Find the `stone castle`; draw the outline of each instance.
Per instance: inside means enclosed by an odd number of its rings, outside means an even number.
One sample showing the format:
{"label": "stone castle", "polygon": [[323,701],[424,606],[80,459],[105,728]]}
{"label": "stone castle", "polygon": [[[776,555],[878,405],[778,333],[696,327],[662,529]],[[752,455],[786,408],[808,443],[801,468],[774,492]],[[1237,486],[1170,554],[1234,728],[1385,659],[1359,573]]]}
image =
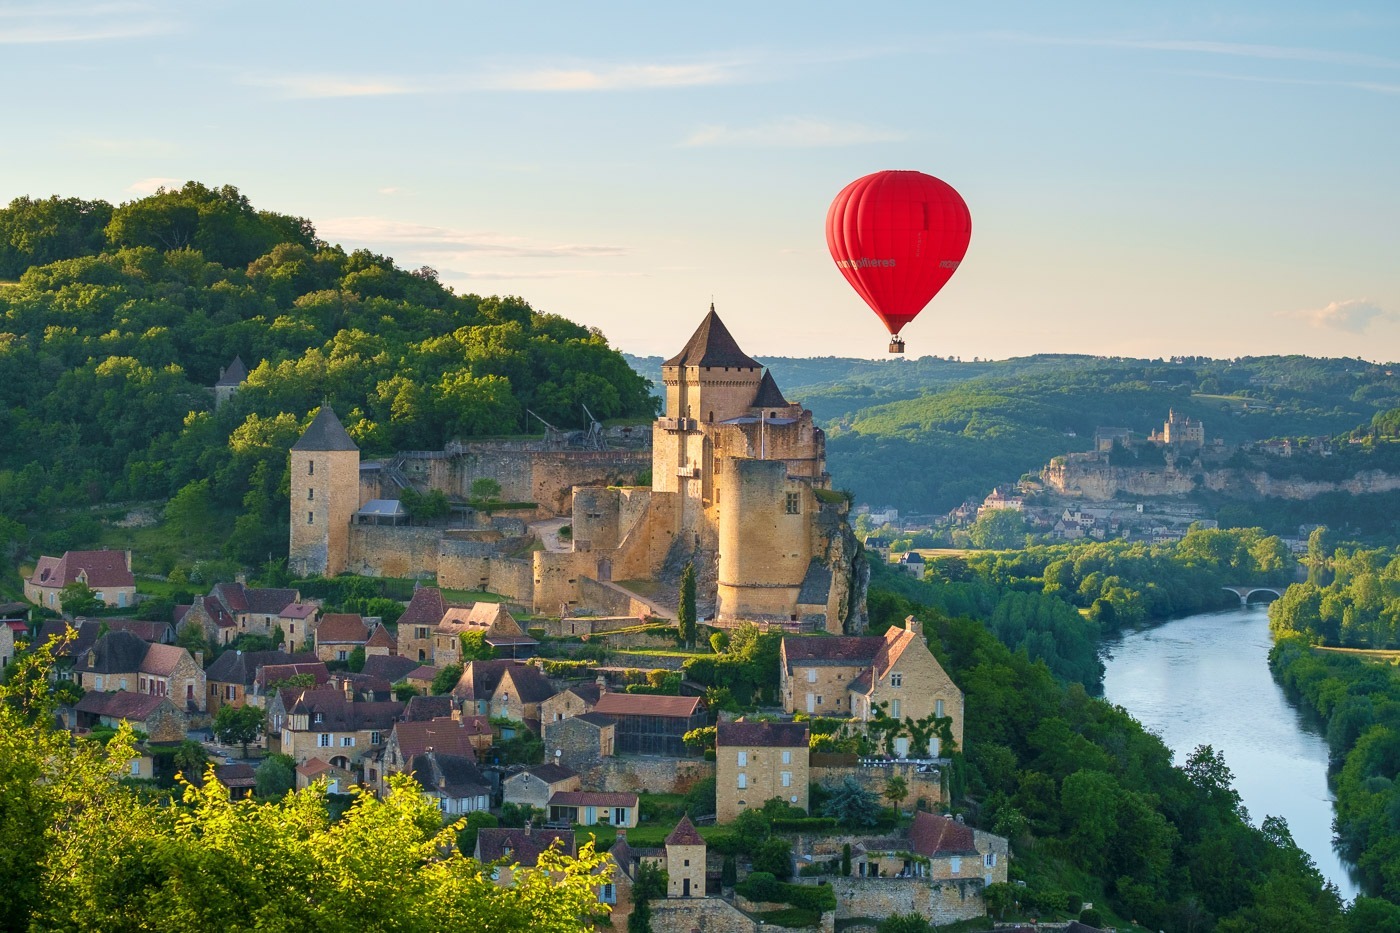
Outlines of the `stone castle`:
{"label": "stone castle", "polygon": [[[443,452],[409,452],[384,463],[361,464],[358,449],[330,408],[322,408],[292,451],[290,566],[293,572],[435,578],[443,587],[498,592],[540,614],[643,614],[659,607],[625,588],[626,581],[674,582],[685,562],[693,561],[698,571],[702,612],[720,626],[750,620],[839,633],[864,629],[867,568],[847,520],[849,501],[831,489],[825,466],[825,436],[807,410],[785,399],[769,371],[742,351],[712,307],[681,352],[663,364],[664,412],[652,425],[650,451],[530,449],[504,444],[459,445]],[[439,489],[460,499],[480,477],[499,481],[502,499],[522,507],[469,516],[463,528],[404,527],[394,501],[403,488]],[[529,523],[570,518],[573,538],[568,545],[546,542]],[[650,466],[651,485],[626,485]]]}

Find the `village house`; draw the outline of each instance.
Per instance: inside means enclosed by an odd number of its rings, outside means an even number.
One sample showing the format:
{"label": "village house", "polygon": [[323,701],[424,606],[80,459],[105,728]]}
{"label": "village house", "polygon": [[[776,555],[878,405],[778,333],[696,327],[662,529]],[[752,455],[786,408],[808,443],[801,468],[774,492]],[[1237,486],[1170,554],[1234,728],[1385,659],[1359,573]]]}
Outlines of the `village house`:
{"label": "village house", "polygon": [[[892,627],[879,637],[784,637],[780,649],[780,685],[785,709],[790,713],[804,712],[810,715],[828,715],[871,721],[882,708],[888,718],[921,722],[931,717],[947,718],[950,737],[961,749],[963,733],[963,695],[929,650],[922,629],[922,623],[910,615],[904,627]],[[908,757],[910,752],[938,757],[943,750],[939,736],[932,736],[927,749],[911,749],[908,735],[895,738],[895,757]]]}
{"label": "village house", "polygon": [[[406,680],[408,675],[421,666],[415,660],[394,655],[367,654],[362,673],[381,678],[391,684],[397,684]],[[382,627],[375,631],[383,631]]]}
{"label": "village house", "polygon": [[436,663],[434,656],[434,633],[449,608],[438,587],[420,587],[415,590],[404,612],[399,618],[397,628],[400,654],[423,663]]}
{"label": "village house", "polygon": [[93,590],[97,599],[108,607],[134,607],[136,600],[135,580],[131,570],[131,551],[96,550],[92,551],[68,551],[60,558],[40,556],[32,574],[24,583],[24,595],[30,602],[56,612],[61,611],[60,593],[64,587],[76,583],[84,584]]}
{"label": "village house", "polygon": [[62,645],[54,649],[55,665],[49,676],[52,681],[77,681],[75,667],[78,661],[86,656],[87,651],[103,632],[100,621],[83,621],[71,623],[63,619],[52,619],[43,622],[36,638],[36,644],[46,644],[54,639],[62,640]]}
{"label": "village house", "polygon": [[396,657],[398,653],[396,638],[383,624],[376,624],[369,638],[365,644],[365,650],[366,658],[377,657]]}
{"label": "village house", "polygon": [[431,695],[420,695],[410,698],[400,718],[400,722],[414,722],[445,718],[452,718],[462,715],[450,695],[435,696]]}
{"label": "village house", "polygon": [[509,660],[491,660],[487,661],[470,661],[463,665],[463,673],[451,695],[462,705],[463,712],[524,721],[538,733],[540,718],[540,704],[555,694],[555,689],[539,669],[531,665]]}
{"label": "village house", "polygon": [[740,721],[718,724],[716,736],[716,809],[718,823],[730,823],[746,809],[761,808],[768,799],[776,798],[793,807],[808,810],[810,731],[806,723],[750,722]]}
{"label": "village house", "polygon": [[106,618],[91,620],[78,615],[74,621],[78,625],[89,623],[104,627],[109,631],[123,631],[134,635],[147,643],[158,644],[173,644],[175,640],[175,632],[173,626],[167,622],[143,620],[128,618]]}
{"label": "village house", "polygon": [[275,623],[283,635],[283,643],[294,650],[313,642],[313,637],[319,617],[319,607],[316,603],[298,601],[289,604],[280,611]]}
{"label": "village house", "polygon": [[954,818],[919,810],[906,836],[863,840],[852,848],[852,875],[859,877],[882,877],[925,878],[936,881],[976,879],[985,884],[1006,883],[1010,848],[1007,839],[969,827]]}
{"label": "village house", "polygon": [[270,750],[288,755],[302,763],[313,757],[323,757],[331,766],[347,771],[354,770],[365,756],[379,749],[392,730],[405,704],[395,701],[365,701],[356,699],[352,683],[348,679],[337,686],[280,692],[269,707],[269,718],[279,747]]}
{"label": "village house", "polygon": [[295,770],[297,790],[303,790],[322,778],[327,782],[327,793],[334,794],[348,793],[354,781],[353,775],[347,770],[334,767],[321,758],[313,757],[298,765]]}
{"label": "village house", "polygon": [[706,876],[707,845],[705,841],[693,824],[688,816],[683,816],[677,826],[665,839],[666,862],[668,881],[667,897],[704,897],[707,891]]}
{"label": "village house", "polygon": [[332,613],[323,615],[314,634],[316,656],[321,660],[330,663],[335,661],[346,662],[355,649],[365,647],[371,633],[361,616],[357,614]]}
{"label": "village house", "polygon": [[575,772],[557,764],[543,764],[511,776],[502,783],[503,803],[510,803],[520,806],[530,806],[546,813],[552,796],[561,792],[581,790],[580,776]]}
{"label": "village house", "polygon": [[543,733],[547,757],[565,767],[580,771],[585,770],[599,763],[603,758],[612,757],[616,752],[617,720],[594,711],[569,717],[562,720],[543,723]]}
{"label": "village house", "polygon": [[555,722],[591,711],[605,689],[605,681],[601,674],[596,682],[568,686],[543,702],[540,707],[540,718],[543,723]]}
{"label": "village house", "polygon": [[683,742],[684,733],[707,725],[707,716],[701,699],[696,697],[668,696],[603,692],[592,712],[616,721],[615,745],[616,753],[626,755],[658,755],[674,757],[688,757],[696,753]]}
{"label": "village house", "polygon": [[404,676],[404,682],[424,696],[429,693],[440,671],[437,667],[430,665],[419,665]]}
{"label": "village house", "polygon": [[251,798],[256,786],[256,778],[254,766],[244,763],[227,763],[214,766],[214,779],[228,790],[230,798],[236,800]]}
{"label": "village house", "polygon": [[211,716],[217,714],[219,708],[224,705],[240,707],[248,703],[260,669],[268,665],[282,665],[312,660],[308,655],[290,655],[280,650],[248,652],[229,650],[222,653],[205,671],[206,680],[207,710]]}
{"label": "village house", "polygon": [[129,723],[132,728],[146,734],[148,740],[156,742],[179,742],[187,737],[187,717],[168,697],[127,691],[105,692],[93,691],[84,695],[74,708],[75,718],[73,725],[80,729],[90,729],[100,726],[117,729],[123,721]]}
{"label": "village house", "polygon": [[492,744],[493,734],[488,721],[483,717],[454,718],[450,716],[418,721],[400,721],[393,724],[382,749],[374,754],[368,781],[380,793],[387,792],[387,778],[391,774],[411,771],[413,759],[434,751],[445,756],[466,758],[475,761],[478,753],[486,751]]}
{"label": "village house", "polygon": [[430,747],[425,753],[413,757],[410,763],[410,773],[423,790],[424,796],[433,802],[444,816],[451,817],[473,812],[490,810],[491,787],[476,766],[474,758],[444,753]]}
{"label": "village house", "polygon": [[917,551],[909,551],[901,556],[898,563],[900,569],[917,579],[923,579],[926,567],[926,563],[923,556]]}
{"label": "village house", "polygon": [[177,633],[182,635],[191,628],[197,629],[205,640],[210,640],[219,645],[229,645],[239,634],[236,617],[213,595],[196,597],[190,606],[175,606],[174,617]]}
{"label": "village house", "polygon": [[872,534],[866,536],[863,543],[866,551],[877,556],[881,562],[888,562],[891,550],[891,543],[889,539],[882,536]]}
{"label": "village house", "polygon": [[497,658],[522,659],[532,657],[539,641],[527,635],[516,620],[502,604],[487,602],[478,602],[469,609],[457,607],[448,608],[433,634],[433,656],[435,665],[442,666],[461,662],[461,635],[474,632],[483,636],[483,642],[495,651]]}
{"label": "village house", "polygon": [[177,631],[182,632],[191,627],[198,626],[206,638],[212,638],[221,644],[229,643],[242,634],[254,634],[274,637],[277,631],[283,631],[284,643],[294,648],[300,646],[307,634],[305,626],[288,626],[283,614],[290,606],[299,602],[300,594],[295,589],[265,588],[249,588],[240,582],[215,584],[208,595],[196,598],[190,607],[177,607]]}
{"label": "village house", "polygon": [[589,826],[601,824],[628,828],[637,826],[639,799],[637,794],[589,791],[561,791],[553,794],[548,801],[548,811],[550,823],[565,823]]}
{"label": "village house", "polygon": [[269,700],[277,695],[278,691],[285,687],[312,688],[323,686],[330,681],[330,672],[323,661],[297,661],[280,664],[265,664],[257,669],[248,703],[258,708],[267,709]]}
{"label": "village house", "polygon": [[108,632],[95,640],[75,665],[78,682],[85,690],[110,692],[125,691],[169,698],[187,712],[204,712],[206,708],[206,676],[200,664],[185,648],[172,645],[149,644],[128,632]]}
{"label": "village house", "polygon": [[0,625],[0,670],[10,663],[15,656],[15,641],[14,630],[8,625]]}
{"label": "village house", "polygon": [[573,830],[537,829],[528,824],[523,828],[483,828],[478,833],[477,845],[473,854],[478,861],[488,864],[500,862],[491,869],[491,878],[502,887],[511,887],[515,871],[521,868],[536,868],[540,855],[554,847],[562,854],[572,857],[578,854]]}

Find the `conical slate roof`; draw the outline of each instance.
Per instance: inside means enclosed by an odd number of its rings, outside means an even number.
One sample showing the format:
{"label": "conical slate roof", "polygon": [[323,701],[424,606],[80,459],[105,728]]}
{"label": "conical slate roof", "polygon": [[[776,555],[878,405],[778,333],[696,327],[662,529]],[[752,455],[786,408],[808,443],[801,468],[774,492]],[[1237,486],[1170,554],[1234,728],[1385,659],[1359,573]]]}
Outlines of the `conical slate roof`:
{"label": "conical slate roof", "polygon": [[292,446],[291,450],[310,451],[358,451],[358,447],[350,437],[330,407],[323,405],[300,439]]}
{"label": "conical slate roof", "polygon": [[239,386],[248,378],[248,372],[240,356],[236,356],[223,373],[215,385],[219,386]]}
{"label": "conical slate roof", "polygon": [[666,366],[736,367],[758,369],[761,364],[743,352],[716,313],[712,302],[709,312],[680,353],[665,362]]}
{"label": "conical slate roof", "polygon": [[771,374],[771,369],[764,373],[760,386],[751,407],[771,408],[788,406],[788,402],[784,397]]}

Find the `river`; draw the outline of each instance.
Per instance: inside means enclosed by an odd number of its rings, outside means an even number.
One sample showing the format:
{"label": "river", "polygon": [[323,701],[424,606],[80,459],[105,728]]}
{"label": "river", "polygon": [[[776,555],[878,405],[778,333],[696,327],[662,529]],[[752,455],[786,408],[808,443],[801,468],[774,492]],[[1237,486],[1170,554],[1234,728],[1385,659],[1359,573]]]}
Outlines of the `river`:
{"label": "river", "polygon": [[1328,750],[1317,724],[1288,702],[1269,670],[1266,657],[1271,646],[1266,607],[1256,605],[1247,609],[1200,614],[1125,632],[1105,643],[1104,695],[1162,738],[1180,765],[1198,745],[1210,744],[1223,755],[1235,778],[1235,784],[1255,826],[1267,815],[1284,816],[1298,845],[1309,853],[1325,877],[1333,882],[1347,901],[1359,893],[1359,885],[1332,847],[1333,796],[1327,783]]}

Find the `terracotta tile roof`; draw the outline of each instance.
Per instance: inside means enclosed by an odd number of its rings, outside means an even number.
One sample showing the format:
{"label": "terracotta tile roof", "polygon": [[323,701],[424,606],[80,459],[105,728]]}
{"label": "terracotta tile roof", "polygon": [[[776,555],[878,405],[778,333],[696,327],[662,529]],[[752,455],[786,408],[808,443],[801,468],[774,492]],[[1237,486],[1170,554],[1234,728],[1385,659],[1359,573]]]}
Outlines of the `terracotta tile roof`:
{"label": "terracotta tile roof", "polygon": [[548,806],[575,806],[622,807],[637,808],[639,797],[636,793],[580,791],[560,791],[553,793],[548,802]]}
{"label": "terracotta tile roof", "polygon": [[664,840],[666,845],[705,845],[705,842],[688,816],[683,816],[675,828]]}
{"label": "terracotta tile roof", "polygon": [[253,788],[256,783],[255,771],[253,767],[244,763],[215,765],[215,779],[227,788],[234,789]]}
{"label": "terracotta tile roof", "polygon": [[290,449],[297,451],[359,451],[358,447],[350,437],[337,417],[329,406],[322,406],[300,438]]}
{"label": "terracotta tile roof", "polygon": [[690,717],[703,708],[701,699],[697,697],[670,696],[646,694],[630,694],[609,692],[603,694],[595,705],[592,713],[614,716],[631,715],[643,715],[667,717]]}
{"label": "terracotta tile roof", "polygon": [[547,830],[512,828],[484,828],[479,831],[476,855],[479,860],[488,863],[505,857],[510,863],[533,868],[537,863],[539,855],[557,842],[563,854],[571,856],[576,854],[574,831]]}
{"label": "terracotta tile roof", "polygon": [[392,684],[404,680],[415,670],[419,667],[419,663],[414,660],[394,655],[371,655],[365,658],[365,663],[362,673],[378,677]]}
{"label": "terracotta tile roof", "polygon": [[126,691],[107,692],[97,691],[88,691],[74,708],[79,712],[118,719],[124,719],[135,722],[143,722],[159,709],[161,705],[170,702],[168,698]]}
{"label": "terracotta tile roof", "polygon": [[760,364],[741,350],[735,340],[716,313],[712,304],[708,313],[680,353],[664,362],[668,366],[736,367],[758,369]]}
{"label": "terracotta tile roof", "polygon": [[361,616],[356,614],[333,613],[324,615],[315,635],[317,643],[343,643],[364,644],[368,639],[370,633]]}
{"label": "terracotta tile roof", "polygon": [[810,731],[807,723],[785,722],[733,722],[719,724],[717,728],[717,746],[744,746],[796,748],[808,749],[810,742]]}
{"label": "terracotta tile roof", "polygon": [[318,660],[313,662],[295,662],[280,664],[266,664],[255,672],[255,682],[260,692],[266,692],[268,685],[282,682],[301,674],[311,674],[315,685],[323,685],[329,681],[330,673],[325,663]]}
{"label": "terracotta tile roof", "polygon": [[404,721],[423,721],[446,717],[450,717],[452,712],[452,698],[448,696],[415,696],[409,700],[403,715]]}
{"label": "terracotta tile roof", "polygon": [[93,551],[68,551],[62,558],[40,557],[30,580],[33,585],[51,588],[61,588],[80,579],[80,574],[85,574],[88,586],[97,589],[108,587],[129,587],[135,585],[134,577],[129,569],[125,551],[97,550]]}
{"label": "terracotta tile roof", "polygon": [[414,592],[404,612],[398,620],[398,625],[426,625],[435,626],[441,621],[448,608],[439,588],[435,587],[419,587]]}
{"label": "terracotta tile roof", "polygon": [[475,751],[469,740],[469,735],[461,724],[448,717],[424,721],[398,722],[393,729],[393,739],[405,759],[424,754],[430,749],[445,755],[459,755],[475,760]]}
{"label": "terracotta tile roof", "polygon": [[284,607],[278,615],[282,618],[300,620],[308,618],[314,615],[317,611],[318,607],[314,604],[302,602],[294,602]]}
{"label": "terracotta tile roof", "polygon": [[969,856],[977,854],[974,842],[975,836],[971,828],[951,818],[921,810],[916,812],[913,824],[909,832],[909,840],[912,851],[926,857],[949,856]]}
{"label": "terracotta tile roof", "polygon": [[872,636],[797,636],[783,638],[781,648],[790,669],[795,663],[814,664],[867,665],[871,663],[884,645],[884,638]]}
{"label": "terracotta tile roof", "polygon": [[397,651],[397,640],[388,630],[384,625],[376,625],[372,633],[366,643],[366,647],[378,647],[387,648],[393,651]]}
{"label": "terracotta tile roof", "polygon": [[313,757],[301,764],[295,769],[297,773],[312,779],[319,775],[332,770],[332,766],[322,759]]}
{"label": "terracotta tile roof", "polygon": [[163,677],[172,675],[182,660],[187,659],[193,660],[186,648],[174,645],[152,644],[147,647],[146,654],[138,668],[139,672]]}

